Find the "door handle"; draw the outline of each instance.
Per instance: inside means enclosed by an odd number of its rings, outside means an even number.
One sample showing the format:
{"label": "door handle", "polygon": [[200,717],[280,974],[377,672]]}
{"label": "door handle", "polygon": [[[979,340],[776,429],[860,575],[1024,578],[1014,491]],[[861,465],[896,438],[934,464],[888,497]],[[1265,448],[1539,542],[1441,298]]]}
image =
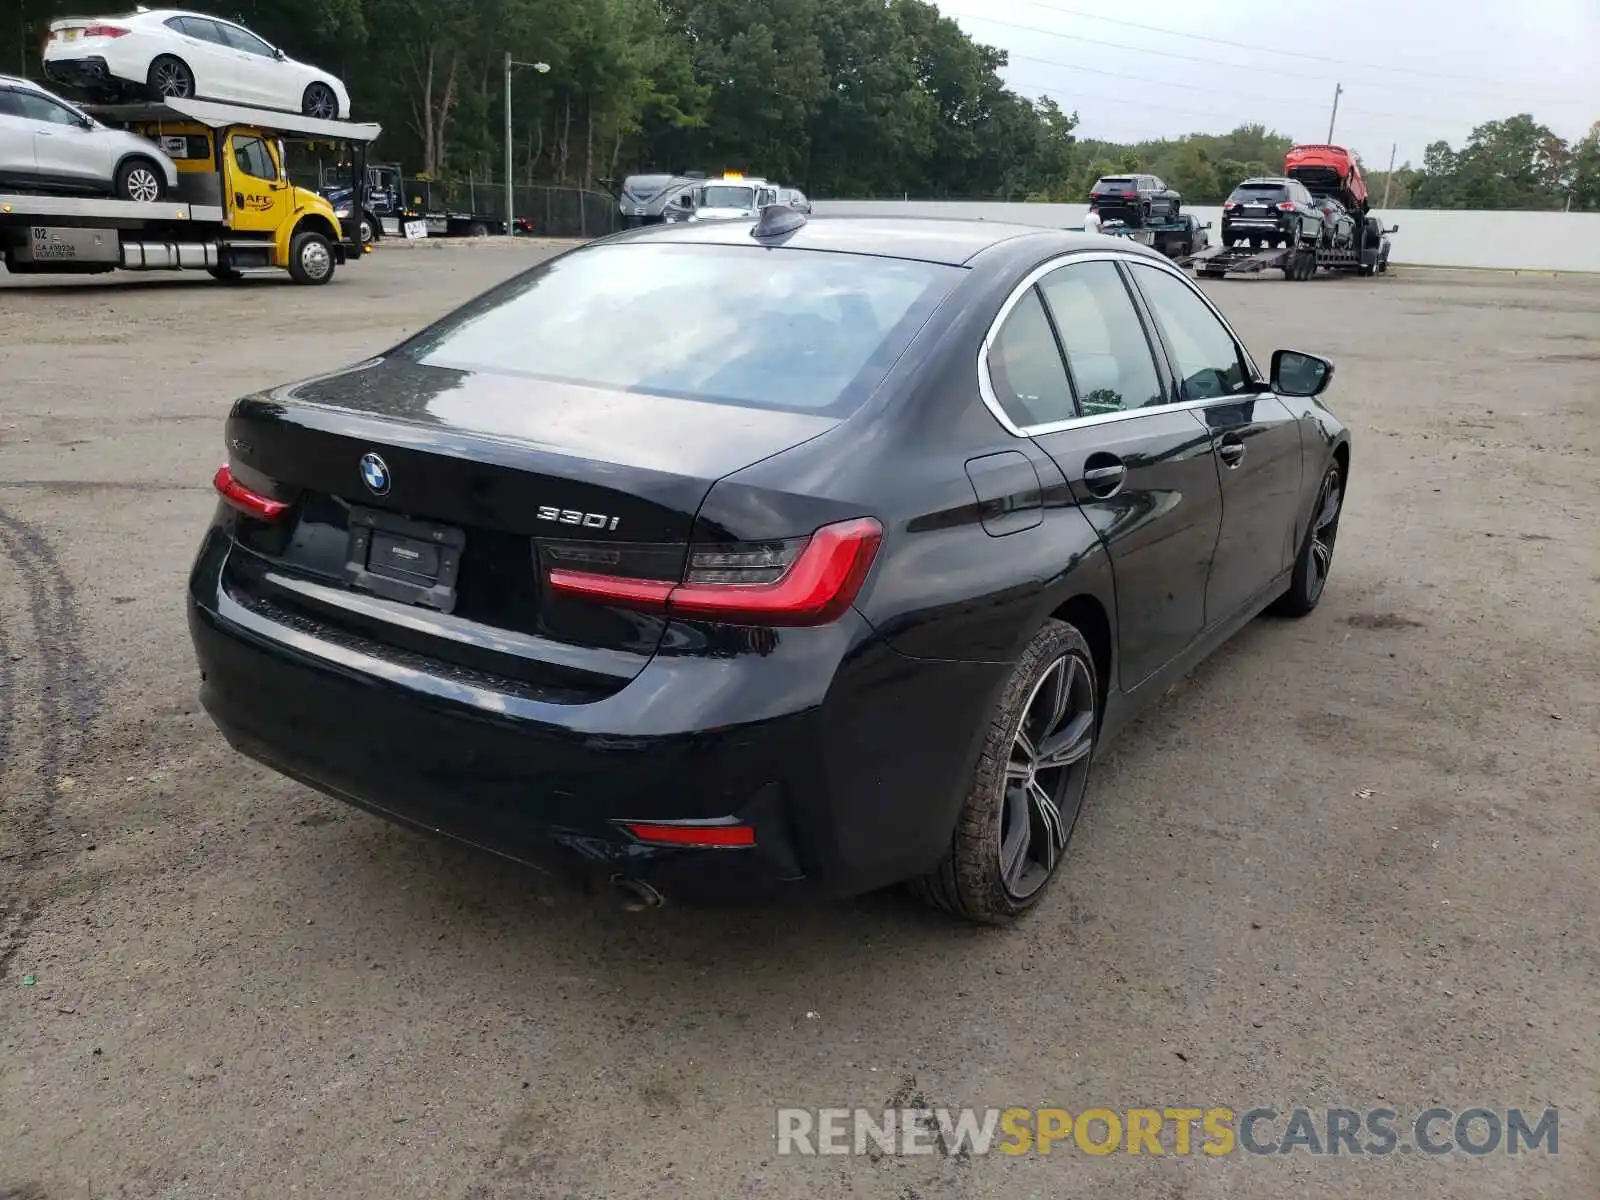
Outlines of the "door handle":
{"label": "door handle", "polygon": [[1246,447],[1242,441],[1231,436],[1222,441],[1217,452],[1224,464],[1230,468],[1236,468],[1244,458]]}
{"label": "door handle", "polygon": [[236,192],[235,197],[236,207],[242,208],[244,205],[244,196],[242,192]]}
{"label": "door handle", "polygon": [[1126,465],[1119,459],[1103,452],[1089,456],[1083,475],[1085,489],[1098,498],[1106,498],[1114,494],[1120,489],[1126,478]]}

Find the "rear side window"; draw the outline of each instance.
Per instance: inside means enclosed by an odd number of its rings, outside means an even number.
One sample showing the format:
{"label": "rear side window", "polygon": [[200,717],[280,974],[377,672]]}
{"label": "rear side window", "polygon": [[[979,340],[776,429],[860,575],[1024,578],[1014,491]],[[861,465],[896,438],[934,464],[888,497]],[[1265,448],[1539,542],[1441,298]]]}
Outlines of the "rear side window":
{"label": "rear side window", "polygon": [[594,247],[545,264],[487,293],[402,346],[398,352],[428,366],[522,376],[605,389],[702,400],[744,407],[848,415],[872,393],[936,307],[965,273],[961,267],[863,255],[738,246],[637,243]]}
{"label": "rear side window", "polygon": [[1108,260],[1067,265],[1046,276],[1040,286],[1062,340],[1085,417],[1164,403],[1163,389],[1144,328],[1116,265]]}
{"label": "rear side window", "polygon": [[987,362],[991,388],[1000,406],[1017,426],[1026,428],[1076,416],[1076,411],[1063,359],[1036,289],[1030,288],[1013,308],[990,345]]}

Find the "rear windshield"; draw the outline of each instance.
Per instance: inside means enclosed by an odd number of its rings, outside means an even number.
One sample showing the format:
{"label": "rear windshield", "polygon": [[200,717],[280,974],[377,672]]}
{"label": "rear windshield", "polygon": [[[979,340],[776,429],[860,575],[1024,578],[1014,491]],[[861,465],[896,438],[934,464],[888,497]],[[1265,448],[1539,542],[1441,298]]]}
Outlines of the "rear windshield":
{"label": "rear windshield", "polygon": [[1287,185],[1280,183],[1248,183],[1237,186],[1229,198],[1234,199],[1251,199],[1280,198],[1289,194]]}
{"label": "rear windshield", "polygon": [[642,199],[648,199],[659,193],[671,180],[671,176],[659,175],[630,177],[624,181],[623,186],[624,190]]}
{"label": "rear windshield", "polygon": [[1091,191],[1117,190],[1126,191],[1135,190],[1136,186],[1135,179],[1115,177],[1113,178],[1104,178],[1097,180]]}
{"label": "rear windshield", "polygon": [[591,247],[544,264],[483,295],[400,347],[397,353],[429,366],[512,375],[606,389],[702,400],[744,407],[847,415],[871,394],[929,316],[964,273],[961,267],[871,256],[792,249],[645,242]]}

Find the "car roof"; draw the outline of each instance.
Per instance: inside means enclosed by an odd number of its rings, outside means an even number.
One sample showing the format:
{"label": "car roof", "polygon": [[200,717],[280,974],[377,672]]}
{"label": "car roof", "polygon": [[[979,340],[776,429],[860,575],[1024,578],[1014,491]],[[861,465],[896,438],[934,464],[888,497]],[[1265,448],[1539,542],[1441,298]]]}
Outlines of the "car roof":
{"label": "car roof", "polygon": [[[957,265],[967,264],[977,255],[1001,243],[1031,238],[1049,242],[1058,253],[1108,248],[1105,235],[1066,231],[1047,227],[966,218],[850,216],[813,216],[781,242],[785,248],[875,255]],[[606,241],[637,241],[756,246],[748,219],[649,226],[613,236]],[[1147,250],[1128,243],[1128,249]]]}
{"label": "car roof", "polygon": [[47,88],[27,78],[0,74],[0,85],[25,87],[38,92],[48,92]]}
{"label": "car roof", "polygon": [[1281,186],[1287,185],[1295,181],[1285,177],[1251,177],[1240,182],[1236,187],[1259,184],[1269,184]]}

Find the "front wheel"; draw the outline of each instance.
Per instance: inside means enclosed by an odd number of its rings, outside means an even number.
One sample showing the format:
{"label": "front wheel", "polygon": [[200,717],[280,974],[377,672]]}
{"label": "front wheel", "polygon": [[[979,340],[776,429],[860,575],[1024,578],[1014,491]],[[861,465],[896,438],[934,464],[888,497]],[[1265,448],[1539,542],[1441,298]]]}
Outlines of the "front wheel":
{"label": "front wheel", "polygon": [[334,120],[339,116],[337,99],[333,91],[327,84],[318,82],[308,86],[303,96],[302,114],[315,119]]}
{"label": "front wheel", "polygon": [[1272,612],[1291,617],[1302,617],[1314,610],[1319,602],[1329,576],[1344,496],[1342,472],[1337,461],[1329,465],[1320,485],[1312,519],[1294,568],[1289,588],[1272,606]]}
{"label": "front wheel", "polygon": [[911,885],[923,900],[970,920],[997,925],[1009,923],[1035,907],[1064,857],[1088,783],[1098,726],[1098,689],[1094,660],[1086,640],[1073,625],[1052,619],[1035,635],[1015,667],[986,729],[983,749],[946,854],[932,872]]}
{"label": "front wheel", "polygon": [[118,167],[115,179],[115,191],[118,198],[139,203],[154,203],[160,201],[165,193],[165,180],[158,167],[148,159],[137,158],[126,161]]}
{"label": "front wheel", "polygon": [[323,234],[312,231],[305,231],[296,234],[291,241],[288,269],[292,279],[299,284],[318,285],[325,284],[332,279],[335,269],[335,260],[331,242]]}

